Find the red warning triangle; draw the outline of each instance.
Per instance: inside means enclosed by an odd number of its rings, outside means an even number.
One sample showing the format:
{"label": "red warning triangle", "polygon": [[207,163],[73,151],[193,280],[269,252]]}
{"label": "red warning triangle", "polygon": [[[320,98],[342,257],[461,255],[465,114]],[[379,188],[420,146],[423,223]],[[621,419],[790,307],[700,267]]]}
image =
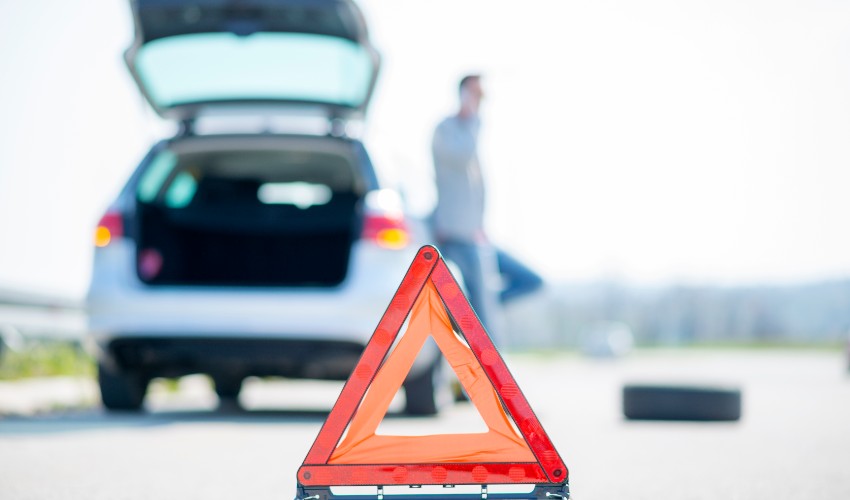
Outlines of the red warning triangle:
{"label": "red warning triangle", "polygon": [[[300,468],[296,477],[300,486],[311,487],[365,485],[496,484],[567,484],[568,471],[475,313],[435,247],[426,245],[420,249]],[[427,337],[432,336],[489,428],[486,433],[415,436],[388,436],[374,434]],[[387,357],[408,315],[410,320],[406,331],[391,354]],[[465,343],[452,331],[449,314],[455,319]],[[510,424],[511,417],[520,433]]]}

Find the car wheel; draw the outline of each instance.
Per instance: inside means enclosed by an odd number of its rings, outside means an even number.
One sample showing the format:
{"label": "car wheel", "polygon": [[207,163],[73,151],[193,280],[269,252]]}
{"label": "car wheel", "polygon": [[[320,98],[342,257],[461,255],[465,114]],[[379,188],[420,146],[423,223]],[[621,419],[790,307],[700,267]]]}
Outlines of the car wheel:
{"label": "car wheel", "polygon": [[103,406],[108,410],[127,411],[137,411],[141,409],[147,388],[147,380],[137,373],[123,371],[107,367],[102,363],[98,363],[98,379]]}
{"label": "car wheel", "polygon": [[741,418],[741,390],[730,388],[678,386],[627,385],[623,389],[623,412],[627,419],[640,420],[722,421],[735,421]]}
{"label": "car wheel", "polygon": [[451,385],[451,388],[454,402],[463,403],[470,402],[470,399],[466,391],[459,381],[457,381]]}
{"label": "car wheel", "polygon": [[221,400],[236,400],[240,392],[243,380],[241,377],[235,377],[213,376],[214,388],[216,393]]}
{"label": "car wheel", "polygon": [[404,412],[409,415],[421,416],[436,415],[443,408],[450,404],[453,399],[450,385],[445,376],[445,366],[441,357],[428,370],[416,377],[410,377],[403,383],[406,399]]}

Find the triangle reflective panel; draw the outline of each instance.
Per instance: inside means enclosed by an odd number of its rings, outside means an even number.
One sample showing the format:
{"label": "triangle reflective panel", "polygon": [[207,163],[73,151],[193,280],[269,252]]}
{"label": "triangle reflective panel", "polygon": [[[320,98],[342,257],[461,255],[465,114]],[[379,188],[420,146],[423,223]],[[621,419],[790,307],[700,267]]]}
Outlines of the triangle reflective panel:
{"label": "triangle reflective panel", "polygon": [[[334,496],[330,486],[377,486],[377,497],[384,499],[383,486],[462,485],[481,485],[479,497],[488,498],[486,484],[535,485],[527,495],[489,493],[489,498],[569,498],[568,470],[435,246],[425,246],[420,249],[297,473],[298,499],[325,500]],[[433,338],[483,419],[489,431],[480,433],[403,436],[378,435],[376,431],[420,350],[429,336]],[[407,329],[397,342],[401,329],[408,317]],[[460,331],[455,334],[451,318]]]}

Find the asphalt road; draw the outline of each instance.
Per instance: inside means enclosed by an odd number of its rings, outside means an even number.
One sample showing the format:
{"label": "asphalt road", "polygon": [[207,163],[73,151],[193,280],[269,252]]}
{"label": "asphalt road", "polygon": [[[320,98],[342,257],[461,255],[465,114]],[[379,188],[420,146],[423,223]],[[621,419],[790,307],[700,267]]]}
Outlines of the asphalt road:
{"label": "asphalt road", "polygon": [[[638,353],[619,361],[594,361],[571,356],[509,355],[507,363],[570,469],[573,494],[576,499],[770,499],[791,498],[847,500],[850,496],[850,375],[842,355],[836,352],[800,352],[671,351]],[[294,494],[296,471],[342,385],[325,383],[249,381],[241,398],[248,410],[218,409],[215,396],[201,378],[184,379],[178,392],[154,391],[147,400],[148,414],[139,416],[112,416],[93,409],[0,417],[0,499],[59,499],[290,500]],[[627,422],[621,415],[620,397],[622,383],[642,381],[719,383],[741,387],[744,395],[744,417],[737,423],[689,423]],[[473,406],[459,405],[436,419],[407,419],[394,414],[381,425],[387,433],[424,433],[473,430],[480,424]]]}

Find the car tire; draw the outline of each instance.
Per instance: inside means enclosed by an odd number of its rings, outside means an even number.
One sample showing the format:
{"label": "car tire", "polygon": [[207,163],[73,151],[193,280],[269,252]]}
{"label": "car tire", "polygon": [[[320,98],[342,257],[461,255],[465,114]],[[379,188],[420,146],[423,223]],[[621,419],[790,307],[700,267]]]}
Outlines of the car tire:
{"label": "car tire", "polygon": [[459,403],[467,403],[471,401],[464,387],[463,387],[458,380],[457,382],[452,384],[451,388],[454,402]]}
{"label": "car tire", "polygon": [[221,400],[226,400],[235,401],[240,393],[243,380],[241,377],[222,377],[214,376],[213,379],[215,392]]}
{"label": "car tire", "polygon": [[450,404],[453,399],[450,385],[445,375],[442,357],[423,373],[415,377],[408,377],[403,384],[405,392],[405,403],[404,412],[409,415],[416,416],[429,416],[438,414],[441,409]]}
{"label": "car tire", "polygon": [[142,407],[148,383],[146,379],[137,373],[123,371],[105,366],[103,363],[98,363],[98,379],[103,406],[109,411],[139,411]]}
{"label": "car tire", "polygon": [[626,418],[632,420],[666,420],[689,421],[738,421],[741,416],[741,393],[739,389],[729,388],[686,386],[630,385],[623,387],[623,412]]}

